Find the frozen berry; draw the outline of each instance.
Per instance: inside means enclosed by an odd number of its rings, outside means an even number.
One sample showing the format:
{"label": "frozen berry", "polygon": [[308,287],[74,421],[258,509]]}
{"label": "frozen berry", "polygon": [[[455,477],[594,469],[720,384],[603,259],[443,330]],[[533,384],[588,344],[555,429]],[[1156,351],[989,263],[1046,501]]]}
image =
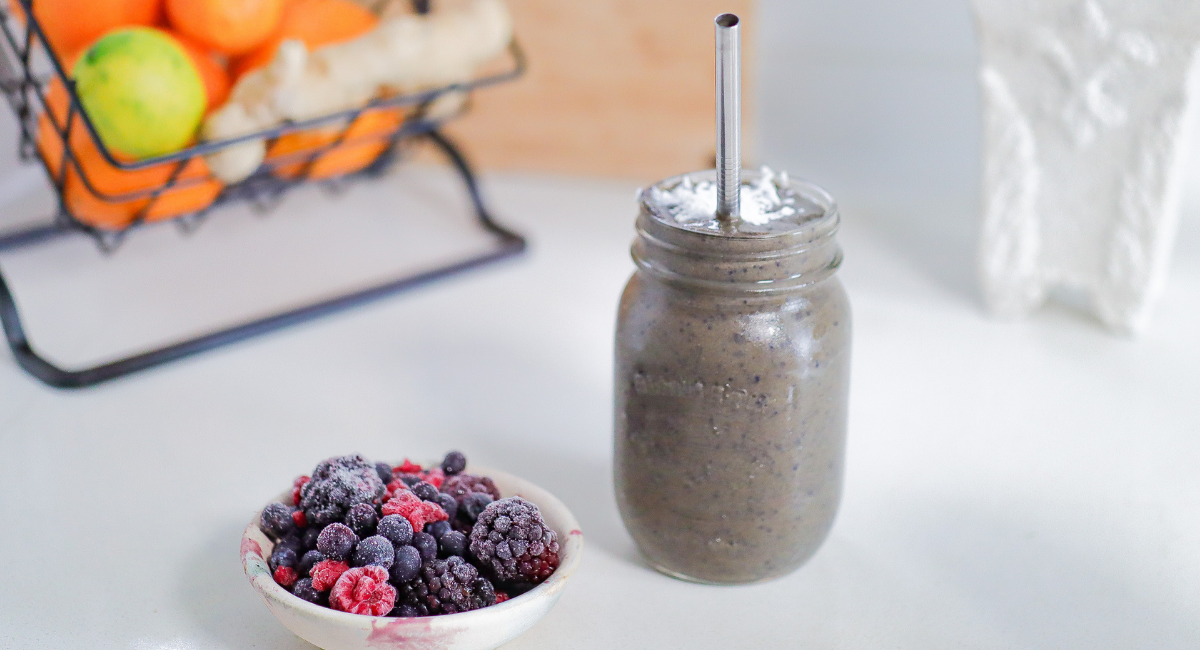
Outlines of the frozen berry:
{"label": "frozen berry", "polygon": [[437,488],[427,482],[421,481],[411,486],[411,489],[414,494],[422,500],[431,501],[435,500],[438,494]]}
{"label": "frozen berry", "polygon": [[311,550],[316,548],[319,535],[322,529],[318,527],[308,527],[301,536],[302,545],[305,550]]}
{"label": "frozen berry", "polygon": [[371,504],[361,503],[352,507],[347,514],[344,521],[360,538],[374,534],[378,518],[374,507]]}
{"label": "frozen berry", "polygon": [[332,523],[323,529],[318,538],[317,549],[327,557],[334,559],[345,559],[350,555],[358,541],[358,536],[346,525],[339,523]]}
{"label": "frozen berry", "polygon": [[314,549],[306,552],[299,560],[296,566],[298,574],[303,577],[307,577],[311,575],[311,571],[314,565],[327,559],[320,551]]}
{"label": "frozen berry", "polygon": [[430,534],[436,539],[440,539],[445,534],[451,530],[450,525],[448,521],[440,521],[431,523],[426,526],[425,531]]}
{"label": "frozen berry", "polygon": [[409,490],[411,486],[398,479],[392,481],[385,486],[385,490],[384,501],[389,500],[395,496],[399,492]]}
{"label": "frozen berry", "polygon": [[292,512],[293,521],[298,530],[307,527],[307,518],[303,510],[297,509]]}
{"label": "frozen berry", "polygon": [[273,577],[276,582],[286,588],[289,588],[296,583],[298,577],[294,568],[290,567],[280,566],[274,570]]}
{"label": "frozen berry", "polygon": [[299,556],[303,554],[304,550],[303,541],[301,537],[297,532],[293,531],[280,539],[276,544],[276,548],[283,547],[289,548],[295,552]]}
{"label": "frozen berry", "polygon": [[353,558],[353,566],[380,566],[387,570],[393,563],[395,554],[394,545],[386,537],[375,535],[362,540],[356,547]]}
{"label": "frozen berry", "polygon": [[495,604],[499,604],[504,602],[510,599],[510,596],[506,593],[502,591],[495,591]]}
{"label": "frozen berry", "polygon": [[449,520],[453,521],[457,517],[458,509],[458,503],[454,498],[447,494],[443,493],[439,493],[433,501],[442,507],[447,514]]}
{"label": "frozen berry", "polygon": [[385,485],[389,483],[393,480],[393,474],[392,467],[387,463],[383,462],[379,462],[374,465],[380,479]]}
{"label": "frozen berry", "polygon": [[439,553],[441,557],[458,556],[465,556],[467,545],[467,537],[462,532],[454,531],[450,531],[438,538],[439,544]]}
{"label": "frozen berry", "polygon": [[399,592],[399,602],[413,607],[422,615],[447,614],[474,610],[492,604],[484,600],[489,596],[494,599],[494,592],[489,589],[481,594],[478,570],[460,557],[452,557],[445,560],[434,560],[423,565],[419,576],[401,585]]}
{"label": "frozen berry", "polygon": [[421,616],[420,612],[415,608],[410,605],[403,605],[403,604],[394,608],[388,615],[392,617],[417,617]]}
{"label": "frozen berry", "polygon": [[490,503],[479,516],[471,535],[469,547],[473,556],[501,582],[526,580],[534,583],[542,581],[556,569],[559,563],[559,545],[556,532],[547,527],[536,505],[519,497],[511,497]]}
{"label": "frozen berry", "polygon": [[422,530],[425,524],[436,521],[449,519],[447,513],[435,503],[424,501],[417,497],[414,493],[405,491],[398,494],[382,506],[382,512],[384,516],[398,514],[408,519],[414,530]]}
{"label": "frozen berry", "polygon": [[294,480],[292,494],[292,505],[299,506],[301,498],[301,488],[312,479],[308,476],[304,475],[299,477]]}
{"label": "frozen berry", "polygon": [[475,582],[475,591],[487,607],[497,602],[497,594],[491,582],[485,577],[480,576]]}
{"label": "frozen berry", "polygon": [[441,487],[441,491],[451,495],[461,504],[467,495],[476,492],[482,492],[490,495],[494,501],[500,498],[500,492],[490,477],[462,473],[449,477],[445,481]]}
{"label": "frozen berry", "polygon": [[280,502],[274,502],[267,505],[263,510],[260,517],[260,528],[265,534],[274,539],[278,539],[295,530],[296,526],[292,516],[292,508]]}
{"label": "frozen berry", "polygon": [[457,451],[451,451],[445,457],[441,464],[441,468],[446,476],[452,476],[460,473],[466,468],[466,460],[465,455]]}
{"label": "frozen berry", "polygon": [[480,492],[475,492],[467,495],[462,501],[459,508],[459,513],[462,519],[472,524],[477,520],[478,516],[494,499],[488,494]]}
{"label": "frozen berry", "polygon": [[410,544],[412,540],[413,530],[411,523],[405,518],[399,515],[389,515],[380,519],[377,528],[377,533],[386,538],[396,546],[401,546]]}
{"label": "frozen berry", "polygon": [[399,479],[402,483],[410,488],[417,483],[422,481],[421,477],[416,474],[409,474],[405,473],[399,475]]}
{"label": "frozen berry", "polygon": [[439,466],[421,474],[420,476],[423,481],[429,483],[439,490],[445,479],[445,474]]}
{"label": "frozen berry", "polygon": [[314,588],[312,582],[312,578],[300,578],[293,587],[292,593],[303,600],[315,604],[324,604],[324,596]]}
{"label": "frozen berry", "polygon": [[396,584],[402,584],[416,577],[422,565],[422,558],[418,550],[412,546],[400,546],[395,548],[395,558],[390,570],[391,581]]}
{"label": "frozen berry", "polygon": [[296,553],[291,547],[276,546],[270,557],[269,563],[272,570],[281,567],[286,567],[295,568],[298,562],[298,558]]}
{"label": "frozen berry", "polygon": [[312,479],[302,487],[300,505],[305,512],[310,524],[322,526],[341,520],[352,507],[359,503],[373,504],[383,497],[385,490],[384,485],[374,467],[360,455],[331,458],[321,462],[313,472]]}
{"label": "frozen berry", "polygon": [[383,616],[393,609],[397,596],[396,588],[387,583],[388,573],[384,568],[376,566],[366,566],[348,570],[341,575],[330,594],[330,608],[356,614]]}
{"label": "frozen berry", "polygon": [[311,570],[312,586],[318,591],[325,591],[330,589],[335,584],[342,574],[350,568],[345,562],[334,560],[324,560],[314,565]]}
{"label": "frozen berry", "polygon": [[436,540],[432,535],[423,532],[419,532],[414,534],[412,542],[412,546],[418,550],[422,558],[426,560],[430,560],[436,558],[437,554],[437,544]]}

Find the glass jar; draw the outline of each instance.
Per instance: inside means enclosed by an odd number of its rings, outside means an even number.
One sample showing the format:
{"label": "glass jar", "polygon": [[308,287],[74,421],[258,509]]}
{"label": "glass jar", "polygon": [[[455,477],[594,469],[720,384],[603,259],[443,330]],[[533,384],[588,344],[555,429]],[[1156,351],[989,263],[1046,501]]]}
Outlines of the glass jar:
{"label": "glass jar", "polygon": [[[783,178],[772,182],[796,201],[793,215],[759,224],[679,219],[655,196],[681,186],[696,187],[712,181],[714,172],[702,172],[665,180],[642,192],[633,257],[638,267],[622,295],[617,323],[615,381],[615,485],[622,520],[648,562],[663,573],[691,581],[731,584],[769,580],[792,572],[814,554],[830,530],[840,500],[847,411],[851,333],[849,301],[835,273],[843,257],[834,237],[840,219],[833,198],[815,186]],[[749,184],[763,181],[764,173],[744,172]]]}

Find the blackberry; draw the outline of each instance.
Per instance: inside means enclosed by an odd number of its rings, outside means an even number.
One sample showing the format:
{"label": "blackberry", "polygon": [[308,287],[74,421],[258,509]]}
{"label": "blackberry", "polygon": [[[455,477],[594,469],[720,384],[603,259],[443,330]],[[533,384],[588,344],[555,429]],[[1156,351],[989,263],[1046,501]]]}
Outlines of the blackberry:
{"label": "blackberry", "polygon": [[302,578],[296,582],[292,589],[292,593],[303,600],[315,604],[327,606],[326,600],[327,595],[317,591],[312,585],[312,578]]}
{"label": "blackberry", "polygon": [[465,556],[467,547],[467,536],[461,532],[455,531],[449,531],[439,538],[439,555],[444,558],[451,556]]}
{"label": "blackberry", "polygon": [[458,512],[458,502],[451,496],[444,493],[438,493],[433,501],[442,507],[451,521],[456,519]]}
{"label": "blackberry", "polygon": [[359,503],[350,508],[345,517],[344,522],[347,525],[361,538],[374,534],[378,520],[378,517],[375,509],[371,504],[363,503]]}
{"label": "blackberry", "polygon": [[310,577],[312,567],[316,564],[327,559],[320,551],[314,549],[306,552],[299,560],[296,566],[297,573],[303,577]]}
{"label": "blackberry", "polygon": [[375,467],[360,455],[331,458],[321,462],[314,471],[311,480],[300,488],[300,506],[305,512],[308,522],[313,525],[322,526],[341,520],[352,507],[359,503],[375,504],[383,495],[386,490]]}
{"label": "blackberry", "polygon": [[413,535],[412,546],[417,549],[421,556],[425,560],[431,560],[437,557],[437,544],[436,540],[431,534],[420,532]]}
{"label": "blackberry", "polygon": [[414,531],[410,522],[402,516],[398,515],[389,515],[380,519],[377,528],[377,534],[386,538],[396,546],[403,546],[411,543]]}
{"label": "blackberry", "polygon": [[425,531],[434,537],[436,541],[451,530],[451,524],[447,521],[438,521],[426,525]]}
{"label": "blackberry", "polygon": [[500,499],[499,491],[490,477],[467,474],[458,474],[447,478],[441,487],[441,491],[454,497],[458,503],[462,504],[467,495],[477,492],[487,493],[494,500]]}
{"label": "blackberry", "polygon": [[389,612],[388,616],[393,617],[419,617],[421,614],[417,609],[409,605],[399,605]]}
{"label": "blackberry", "polygon": [[462,501],[459,507],[459,512],[460,518],[472,524],[477,520],[478,516],[489,504],[493,502],[493,498],[488,494],[480,492],[476,492],[467,495]]}
{"label": "blackberry", "polygon": [[393,480],[393,471],[391,466],[385,462],[379,462],[375,464],[375,469],[381,481],[385,485]]}
{"label": "blackberry", "polygon": [[423,500],[434,501],[439,493],[437,488],[427,482],[421,481],[412,485],[411,488],[412,492],[418,497]]}
{"label": "blackberry", "polygon": [[391,542],[383,536],[375,535],[362,540],[356,547],[353,558],[353,565],[357,567],[364,566],[379,566],[385,569],[390,568],[394,561],[395,551]]}
{"label": "blackberry", "polygon": [[393,584],[401,585],[417,577],[422,565],[422,559],[418,550],[411,546],[400,546],[395,548],[394,562],[390,569],[390,579]]}
{"label": "blackberry", "polygon": [[280,502],[274,502],[267,505],[263,510],[260,517],[260,528],[269,538],[278,539],[290,533],[295,531],[295,524],[292,514],[292,508]]}
{"label": "blackberry", "polygon": [[298,558],[296,553],[291,547],[276,546],[271,555],[269,561],[269,566],[272,571],[282,566],[283,567],[295,568],[298,562]]}
{"label": "blackberry", "polygon": [[511,497],[490,503],[479,516],[471,535],[469,548],[474,557],[500,582],[520,581],[540,582],[553,573],[559,563],[559,545],[556,532],[547,527],[536,505],[519,497]]}
{"label": "blackberry", "polygon": [[341,560],[349,557],[358,541],[358,537],[348,526],[338,523],[333,523],[324,528],[318,538],[317,549],[328,558]]}
{"label": "blackberry", "polygon": [[401,585],[398,591],[398,602],[412,607],[421,615],[433,615],[472,611],[494,603],[494,590],[483,588],[477,569],[460,557],[455,556],[444,560],[427,561],[422,567],[419,576]]}
{"label": "blackberry", "polygon": [[466,458],[461,452],[455,451],[451,451],[445,457],[441,465],[442,470],[447,477],[461,473],[466,468]]}

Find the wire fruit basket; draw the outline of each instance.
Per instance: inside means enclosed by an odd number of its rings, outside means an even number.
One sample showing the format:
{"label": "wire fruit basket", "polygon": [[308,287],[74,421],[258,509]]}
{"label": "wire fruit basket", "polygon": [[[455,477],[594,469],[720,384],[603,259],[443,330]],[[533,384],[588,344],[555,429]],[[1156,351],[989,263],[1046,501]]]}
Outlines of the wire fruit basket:
{"label": "wire fruit basket", "polygon": [[[456,111],[435,110],[441,101],[461,98],[472,91],[516,79],[526,71],[526,58],[515,40],[509,44],[504,69],[468,81],[417,92],[380,97],[358,107],[233,138],[203,142],[170,154],[133,161],[115,155],[101,140],[81,104],[63,62],[51,48],[32,10],[32,0],[16,0],[22,12],[16,17],[10,5],[0,4],[0,87],[18,120],[20,159],[40,163],[57,195],[57,213],[45,223],[0,234],[0,252],[26,246],[71,233],[86,233],[104,253],[114,252],[128,235],[149,222],[172,221],[185,233],[196,229],[217,207],[244,200],[260,210],[270,209],[293,187],[314,182],[334,184],[379,177],[401,158],[408,145],[426,140],[442,153],[460,177],[472,205],[476,223],[494,237],[487,251],[437,267],[355,290],[92,367],[64,370],[38,354],[26,334],[14,297],[0,271],[0,319],[10,348],[19,366],[44,383],[63,389],[89,386],[355,306],[521,253],[527,244],[523,236],[495,222],[482,198],[472,167],[457,146],[438,130],[443,123],[465,112],[466,102],[454,101]],[[260,168],[244,180],[224,186],[203,166],[204,156],[253,140],[266,140],[268,154]],[[428,13],[428,1],[413,0],[415,12]]]}

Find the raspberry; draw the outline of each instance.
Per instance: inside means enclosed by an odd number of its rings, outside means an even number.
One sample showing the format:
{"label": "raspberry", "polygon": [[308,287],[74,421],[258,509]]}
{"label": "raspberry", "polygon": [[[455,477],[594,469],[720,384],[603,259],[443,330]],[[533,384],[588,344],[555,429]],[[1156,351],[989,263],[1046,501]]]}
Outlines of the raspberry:
{"label": "raspberry", "polygon": [[297,509],[291,513],[292,518],[294,523],[297,528],[307,528],[307,518],[303,510]]}
{"label": "raspberry", "polygon": [[295,506],[299,506],[301,497],[300,495],[302,487],[312,479],[308,475],[303,475],[298,477],[294,480],[292,494],[292,504]]}
{"label": "raspberry", "polygon": [[383,616],[393,609],[397,596],[397,590],[387,582],[388,576],[386,569],[376,566],[365,566],[346,571],[339,577],[330,594],[330,605],[332,609],[358,614],[379,616]]}
{"label": "raspberry", "polygon": [[407,457],[402,464],[394,468],[394,473],[407,474],[418,474],[424,470],[421,466],[411,462]]}
{"label": "raspberry", "polygon": [[496,596],[495,604],[499,604],[504,602],[510,599],[509,595],[502,591],[495,591],[495,598]]}
{"label": "raspberry", "polygon": [[488,477],[469,474],[459,474],[447,478],[441,487],[441,491],[454,497],[458,503],[462,504],[467,495],[477,492],[485,493],[491,496],[494,501],[500,499],[500,494],[492,479]]}
{"label": "raspberry", "polygon": [[480,577],[477,569],[460,557],[455,556],[444,560],[435,560],[425,563],[417,577],[401,585],[399,591],[400,604],[413,607],[421,615],[447,614],[474,610],[494,604],[495,594],[490,582]]}
{"label": "raspberry", "polygon": [[289,588],[296,583],[298,576],[294,568],[283,566],[279,566],[273,573],[274,580],[285,588]]}
{"label": "raspberry", "polygon": [[518,581],[540,582],[553,573],[559,563],[559,545],[556,532],[547,527],[536,505],[519,497],[511,497],[490,503],[479,516],[470,538],[470,550],[477,560],[501,582]]}
{"label": "raspberry", "polygon": [[465,455],[457,451],[451,451],[445,457],[441,465],[442,470],[447,477],[461,473],[465,469],[467,461]]}
{"label": "raspberry", "polygon": [[393,471],[390,465],[384,462],[379,462],[374,465],[380,479],[385,485],[393,480]]}
{"label": "raspberry", "polygon": [[382,512],[384,516],[398,514],[408,519],[414,530],[422,530],[426,523],[448,519],[447,513],[435,503],[423,501],[411,492],[407,491],[398,494],[382,506]]}
{"label": "raspberry", "polygon": [[445,479],[445,474],[441,468],[434,468],[421,474],[422,480],[432,485],[436,488],[440,488]]}
{"label": "raspberry", "polygon": [[327,557],[337,559],[345,559],[351,554],[359,540],[358,536],[346,525],[339,523],[334,523],[325,527],[318,537],[317,549]]}
{"label": "raspberry", "polygon": [[349,570],[349,565],[343,561],[331,560],[324,560],[314,565],[310,572],[312,579],[312,587],[318,591],[325,591],[333,587],[343,573]]}
{"label": "raspberry", "polygon": [[409,490],[409,485],[405,483],[400,479],[396,479],[386,485],[385,490],[384,502],[391,499],[399,492]]}
{"label": "raspberry", "polygon": [[375,504],[383,496],[385,489],[374,466],[360,455],[331,458],[321,462],[313,472],[312,480],[303,485],[300,491],[300,504],[311,524],[322,526],[341,520],[352,507],[359,503]]}
{"label": "raspberry", "polygon": [[295,531],[296,526],[292,516],[292,508],[280,502],[274,502],[267,505],[263,510],[260,516],[260,529],[271,538],[278,539]]}

